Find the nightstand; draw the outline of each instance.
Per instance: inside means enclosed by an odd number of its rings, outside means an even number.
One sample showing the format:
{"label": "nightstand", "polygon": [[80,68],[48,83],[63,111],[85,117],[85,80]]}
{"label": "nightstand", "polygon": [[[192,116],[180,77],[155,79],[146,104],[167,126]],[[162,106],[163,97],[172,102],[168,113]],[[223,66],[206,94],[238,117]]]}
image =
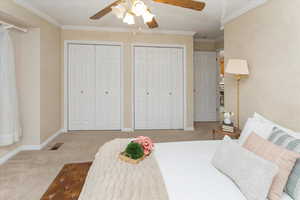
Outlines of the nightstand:
{"label": "nightstand", "polygon": [[212,134],[214,140],[216,139],[216,135],[221,135],[226,136],[226,135],[234,139],[238,139],[240,136],[241,132],[242,131],[236,128],[235,129],[233,133],[229,132],[227,132],[223,131],[221,127],[217,127],[219,128],[213,129]]}

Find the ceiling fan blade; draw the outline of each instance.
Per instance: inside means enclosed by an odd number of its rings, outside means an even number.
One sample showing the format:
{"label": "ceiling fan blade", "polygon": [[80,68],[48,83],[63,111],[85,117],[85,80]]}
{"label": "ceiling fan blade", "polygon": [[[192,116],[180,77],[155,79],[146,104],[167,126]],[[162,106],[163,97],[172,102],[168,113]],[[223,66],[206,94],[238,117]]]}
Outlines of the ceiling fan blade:
{"label": "ceiling fan blade", "polygon": [[95,20],[99,19],[107,14],[112,11],[112,7],[117,5],[122,2],[122,0],[118,0],[114,2],[100,11],[94,15],[95,16],[90,17],[90,19]]}
{"label": "ceiling fan blade", "polygon": [[203,2],[199,2],[191,0],[153,0],[154,2],[163,3],[167,4],[181,7],[185,8],[192,9],[196,10],[201,11],[204,9],[206,4]]}
{"label": "ceiling fan blade", "polygon": [[[157,28],[159,26],[154,16],[152,20],[152,21],[147,23],[148,27],[151,29]],[[151,10],[148,8],[147,10],[151,13]]]}
{"label": "ceiling fan blade", "polygon": [[152,21],[147,23],[148,27],[151,29],[157,28],[159,26],[155,18],[154,17]]}

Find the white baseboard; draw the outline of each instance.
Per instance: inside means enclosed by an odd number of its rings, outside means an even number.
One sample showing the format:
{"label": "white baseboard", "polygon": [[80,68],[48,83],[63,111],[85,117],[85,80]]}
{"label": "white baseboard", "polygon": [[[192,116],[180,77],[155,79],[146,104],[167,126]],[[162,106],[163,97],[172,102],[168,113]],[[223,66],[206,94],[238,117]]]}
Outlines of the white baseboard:
{"label": "white baseboard", "polygon": [[184,128],[184,131],[194,131],[195,130],[194,127],[188,127]]}
{"label": "white baseboard", "polygon": [[131,128],[124,128],[123,127],[122,132],[133,132],[135,130]]}
{"label": "white baseboard", "polygon": [[39,145],[22,145],[21,147],[21,151],[26,151],[37,150],[41,150],[41,146]]}
{"label": "white baseboard", "polygon": [[68,131],[68,129],[66,128],[62,128],[61,131],[63,133],[67,133]]}
{"label": "white baseboard", "polygon": [[17,154],[22,151],[36,150],[40,150],[47,146],[48,142],[49,143],[62,133],[63,133],[63,129],[61,129],[58,131],[46,140],[46,141],[39,145],[22,145],[10,151],[4,155],[5,156],[0,157],[0,165],[4,164],[5,162]]}
{"label": "white baseboard", "polygon": [[10,151],[4,155],[5,156],[0,157],[0,165],[4,164],[5,162],[14,156],[21,151],[22,151],[22,146],[20,146]]}
{"label": "white baseboard", "polygon": [[40,149],[42,149],[47,146],[47,144],[51,142],[53,140],[58,136],[64,132],[63,129],[61,129],[59,130],[45,141],[40,145]]}

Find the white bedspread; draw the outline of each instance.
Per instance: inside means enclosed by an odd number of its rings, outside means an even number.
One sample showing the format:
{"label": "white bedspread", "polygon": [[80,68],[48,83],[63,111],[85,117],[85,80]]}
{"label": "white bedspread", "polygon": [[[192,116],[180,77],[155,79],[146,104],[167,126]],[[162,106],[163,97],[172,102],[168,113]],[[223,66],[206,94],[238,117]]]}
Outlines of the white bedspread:
{"label": "white bedspread", "polygon": [[[235,200],[246,200],[246,199],[235,184],[227,177],[214,168],[210,163],[218,145],[219,145],[221,141],[195,141],[193,142],[186,142],[164,143],[156,144],[155,155],[160,167],[163,178],[165,182],[170,200],[218,200],[222,199]],[[288,195],[284,194],[282,200],[292,200]]]}

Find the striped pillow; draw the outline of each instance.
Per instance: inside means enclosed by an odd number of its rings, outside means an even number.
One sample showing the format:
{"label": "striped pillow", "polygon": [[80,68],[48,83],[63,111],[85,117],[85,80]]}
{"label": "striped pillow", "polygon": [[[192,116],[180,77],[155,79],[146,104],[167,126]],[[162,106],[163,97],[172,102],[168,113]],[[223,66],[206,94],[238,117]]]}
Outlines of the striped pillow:
{"label": "striped pillow", "polygon": [[[268,140],[277,145],[284,147],[289,150],[299,153],[300,153],[300,139],[297,139],[280,129],[276,127],[274,127],[270,136]],[[300,200],[300,159],[298,159],[292,172],[289,177],[285,190],[294,200]]]}

